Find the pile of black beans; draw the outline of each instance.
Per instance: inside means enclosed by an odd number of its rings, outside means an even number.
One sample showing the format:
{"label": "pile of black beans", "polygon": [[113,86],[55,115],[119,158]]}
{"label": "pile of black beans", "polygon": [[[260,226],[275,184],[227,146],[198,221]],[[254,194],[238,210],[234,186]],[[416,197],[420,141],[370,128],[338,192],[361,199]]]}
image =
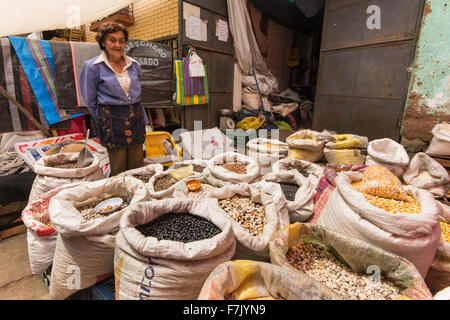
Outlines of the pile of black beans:
{"label": "pile of black beans", "polygon": [[280,185],[285,196],[288,201],[294,201],[295,199],[295,195],[299,188],[300,187],[296,184],[286,183],[280,183]]}
{"label": "pile of black beans", "polygon": [[160,240],[168,240],[181,242],[185,243],[207,239],[211,238],[220,233],[222,231],[218,227],[209,221],[201,217],[188,213],[168,213],[161,216],[156,219],[145,224],[136,226],[136,229],[142,233],[146,237],[154,237]]}

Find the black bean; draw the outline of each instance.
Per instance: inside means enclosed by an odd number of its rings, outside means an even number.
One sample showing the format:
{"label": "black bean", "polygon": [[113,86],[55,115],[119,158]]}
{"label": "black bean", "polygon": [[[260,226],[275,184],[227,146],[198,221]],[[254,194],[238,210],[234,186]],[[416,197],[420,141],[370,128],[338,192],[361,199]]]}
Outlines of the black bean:
{"label": "black bean", "polygon": [[295,195],[299,188],[300,187],[296,184],[284,183],[280,183],[280,185],[285,196],[288,201],[294,201],[295,199]]}
{"label": "black bean", "polygon": [[222,230],[209,221],[201,217],[187,213],[168,213],[161,216],[156,219],[145,224],[136,226],[136,229],[142,233],[146,237],[154,237],[160,240],[168,240],[181,242],[185,243],[207,239],[211,238],[220,233]]}

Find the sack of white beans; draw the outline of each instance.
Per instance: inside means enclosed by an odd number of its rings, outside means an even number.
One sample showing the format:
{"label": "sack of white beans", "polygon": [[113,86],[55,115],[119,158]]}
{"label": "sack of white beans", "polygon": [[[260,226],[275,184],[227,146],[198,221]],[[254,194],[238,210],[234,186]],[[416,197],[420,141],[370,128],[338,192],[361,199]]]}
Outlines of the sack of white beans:
{"label": "sack of white beans", "polygon": [[192,199],[165,199],[161,200],[140,203],[127,209],[120,222],[120,230],[117,235],[116,245],[114,257],[114,265],[116,289],[116,300],[190,300],[197,299],[204,282],[215,267],[220,264],[231,259],[235,252],[236,242],[232,231],[230,222],[225,218],[218,216],[203,202]]}
{"label": "sack of white beans", "polygon": [[226,186],[210,192],[204,200],[212,212],[231,221],[233,232],[237,240],[236,253],[233,259],[255,260],[269,262],[268,242],[273,234],[278,230],[289,224],[289,215],[286,205],[286,199],[282,194],[279,184],[265,181],[261,181],[253,184],[242,183]]}
{"label": "sack of white beans", "polygon": [[[56,300],[65,299],[77,291],[91,286],[111,275],[114,268],[113,263],[116,233],[119,229],[119,221],[127,206],[137,203],[150,200],[147,188],[141,181],[129,176],[125,176],[125,180],[121,177],[115,177],[94,182],[84,183],[72,188],[64,190],[50,200],[49,214],[54,228],[58,233],[51,275],[49,292],[51,299]],[[98,213],[94,211],[95,206],[102,201],[113,197],[120,197],[124,201],[117,211],[107,214]]]}

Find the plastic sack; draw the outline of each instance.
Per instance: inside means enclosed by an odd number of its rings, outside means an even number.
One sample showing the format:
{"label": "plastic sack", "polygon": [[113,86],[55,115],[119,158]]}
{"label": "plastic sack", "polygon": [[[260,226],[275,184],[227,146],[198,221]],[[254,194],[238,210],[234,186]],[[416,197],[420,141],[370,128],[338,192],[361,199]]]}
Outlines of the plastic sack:
{"label": "plastic sack", "polygon": [[259,138],[250,140],[247,144],[248,150],[248,156],[256,162],[260,168],[260,174],[263,175],[270,172],[273,164],[281,159],[285,158],[288,152],[288,145],[278,140],[261,138]]}
{"label": "plastic sack", "polygon": [[450,300],[450,286],[440,291],[434,296],[434,300]]}
{"label": "plastic sack", "polygon": [[426,154],[421,152],[416,154],[411,161],[406,171],[403,176],[404,181],[408,184],[420,188],[426,189],[433,193],[436,196],[445,196],[450,187],[450,178],[446,169],[438,162]]}
{"label": "plastic sack", "polygon": [[[281,189],[278,184],[263,181],[253,184],[244,183],[229,185],[210,192],[208,196],[203,201],[208,204],[209,209],[217,215],[225,218],[231,222],[232,229],[237,241],[236,250],[233,260],[240,259],[262,261],[269,262],[268,242],[273,234],[278,230],[289,224],[289,217],[288,212],[285,206],[285,198],[281,196]],[[264,208],[266,216],[266,223],[262,232],[259,236],[253,236],[227,213],[220,207],[218,201],[222,199],[230,198],[238,194],[250,198],[252,202],[262,204]]]}
{"label": "plastic sack", "polygon": [[[341,233],[319,226],[307,224],[294,223],[276,233],[269,244],[271,263],[296,272],[298,278],[311,278],[307,275],[290,264],[286,257],[286,252],[292,247],[300,241],[306,243],[315,243],[329,248],[339,260],[343,260],[352,271],[361,274],[365,274],[369,272],[369,267],[376,266],[380,269],[382,275],[401,289],[400,294],[408,298],[418,300],[431,300],[433,298],[422,277],[412,263],[406,259],[392,253],[369,242],[362,241],[358,240],[347,234]],[[324,286],[320,288],[323,292],[317,292],[317,287],[307,291],[314,299],[318,294],[330,296],[339,296],[335,291]],[[305,290],[310,288],[305,286]]]}
{"label": "plastic sack", "polygon": [[400,176],[405,171],[407,166],[409,162],[409,158],[408,154],[405,149],[402,145],[393,140],[388,138],[383,138],[385,139],[380,139],[371,141],[368,146],[367,151],[368,155],[366,159],[366,164],[369,165],[379,164],[384,166],[392,172],[397,176]]}
{"label": "plastic sack", "polygon": [[275,163],[272,167],[272,173],[283,174],[287,171],[294,170],[300,172],[303,176],[307,177],[314,187],[315,189],[319,183],[319,179],[323,176],[323,170],[326,165],[321,165],[308,161],[289,158],[284,158]]}
{"label": "plastic sack", "polygon": [[191,160],[187,160],[175,163],[169,167],[169,171],[171,169],[177,169],[183,167],[185,167],[189,165],[193,165],[193,168],[194,172],[201,174],[203,173],[207,165],[206,160],[198,159],[195,159]]}
{"label": "plastic sack", "polygon": [[364,149],[330,149],[326,147],[323,149],[323,153],[328,163],[333,164],[343,164],[364,165],[366,156]]}
{"label": "plastic sack", "polygon": [[339,135],[333,135],[333,141],[328,142],[324,145],[329,149],[346,149],[363,148],[367,148],[369,143],[367,137],[350,134],[343,134]]}
{"label": "plastic sack", "polygon": [[305,130],[301,130],[296,132],[288,137],[287,136],[286,142],[289,146],[291,148],[311,151],[318,152],[322,152],[324,145],[325,141],[320,141],[316,138],[320,133],[312,130],[307,129]]}
{"label": "plastic sack", "polygon": [[99,165],[100,161],[99,158],[95,157],[92,163],[88,167],[82,168],[65,169],[61,168],[52,167],[52,165],[64,164],[73,161],[77,161],[79,153],[60,153],[58,154],[49,156],[39,159],[34,165],[34,170],[37,175],[30,192],[29,201],[31,201],[43,194],[62,185],[80,181],[97,181],[105,178]]}
{"label": "plastic sack", "polygon": [[189,74],[191,78],[194,77],[204,77],[205,75],[205,70],[203,65],[203,61],[198,55],[195,51],[191,51],[190,55],[189,56]]}
{"label": "plastic sack", "polygon": [[236,128],[239,129],[247,130],[252,129],[257,130],[264,124],[265,120],[265,118],[260,116],[261,117],[247,117],[240,121],[236,123]]}
{"label": "plastic sack", "polygon": [[225,262],[215,268],[206,280],[198,297],[198,300],[321,300],[340,299],[337,295],[326,290],[319,282],[307,277],[299,277],[297,272],[269,263],[247,260],[235,260]]}
{"label": "plastic sack", "polygon": [[404,187],[406,192],[419,202],[422,211],[418,214],[398,213],[394,214],[375,207],[366,200],[365,195],[353,189],[352,182],[362,180],[362,173],[352,171],[339,174],[335,179],[336,187],[332,192],[318,217],[317,224],[362,240],[398,255],[404,257],[413,263],[422,275],[425,276],[436,252],[440,237],[439,210],[431,193],[424,190],[409,186]]}
{"label": "plastic sack", "polygon": [[176,169],[171,170],[170,174],[172,178],[173,178],[177,181],[183,180],[184,179],[192,175],[194,171],[193,170],[193,166],[191,163],[190,165]]}
{"label": "plastic sack", "polygon": [[322,159],[323,154],[323,150],[314,151],[302,149],[297,149],[290,147],[288,153],[288,158],[296,160],[302,160],[312,162],[317,162]]}
{"label": "plastic sack", "polygon": [[450,125],[446,122],[436,125],[432,130],[433,137],[430,144],[429,148],[424,152],[431,155],[442,155],[446,156],[450,155]]}
{"label": "plastic sack", "polygon": [[[184,182],[187,178],[193,177],[197,177],[201,176],[201,174],[194,172],[191,167],[191,175],[187,176],[179,181],[175,180],[172,176],[172,172],[181,169],[169,169],[165,171],[154,174],[146,185],[149,191],[150,196],[155,199],[171,198],[175,189],[177,185]],[[164,178],[169,176],[172,180],[172,184],[167,188],[163,190],[157,191],[155,189],[155,184],[157,180],[161,178]],[[185,168],[180,168],[183,169]]]}
{"label": "plastic sack", "polygon": [[128,193],[132,196],[129,205],[150,200],[147,188],[139,180],[125,175],[125,180],[121,177],[115,177],[94,182],[84,183],[69,189],[64,190],[51,199],[49,210],[49,214],[54,228],[58,233],[51,275],[49,292],[51,299],[56,300],[65,299],[77,291],[91,286],[112,275],[114,268],[113,264],[115,243],[120,220],[126,208],[112,213],[106,217],[90,220],[86,220],[82,217],[78,208],[95,203],[100,200],[113,196],[127,197]]}
{"label": "plastic sack", "polygon": [[149,176],[150,179],[154,174],[159,173],[164,171],[164,169],[163,165],[158,163],[159,164],[149,164],[143,167],[128,170],[117,175],[118,176],[137,176],[142,175]]}
{"label": "plastic sack", "polygon": [[[129,207],[120,222],[120,230],[117,236],[116,247],[114,257],[114,267],[116,287],[116,300],[155,300],[159,299],[172,300],[192,300],[198,297],[204,282],[215,267],[231,258],[235,252],[236,242],[232,232],[230,222],[223,218],[218,216],[206,205],[202,202],[191,199],[167,199],[159,201],[145,202]],[[176,241],[162,240],[150,236],[146,237],[139,231],[135,227],[149,222],[167,213],[187,213],[202,217],[215,224],[222,231],[212,238],[185,243]]]}

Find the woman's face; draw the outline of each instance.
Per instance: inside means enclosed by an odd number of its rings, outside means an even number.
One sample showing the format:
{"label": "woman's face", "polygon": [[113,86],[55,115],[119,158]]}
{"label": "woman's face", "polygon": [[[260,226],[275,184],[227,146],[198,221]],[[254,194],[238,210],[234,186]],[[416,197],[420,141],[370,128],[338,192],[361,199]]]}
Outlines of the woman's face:
{"label": "woman's face", "polygon": [[124,31],[118,31],[116,32],[107,34],[106,36],[103,44],[107,53],[109,57],[113,58],[115,60],[121,58],[124,54],[125,47],[126,45],[125,36],[123,32]]}

